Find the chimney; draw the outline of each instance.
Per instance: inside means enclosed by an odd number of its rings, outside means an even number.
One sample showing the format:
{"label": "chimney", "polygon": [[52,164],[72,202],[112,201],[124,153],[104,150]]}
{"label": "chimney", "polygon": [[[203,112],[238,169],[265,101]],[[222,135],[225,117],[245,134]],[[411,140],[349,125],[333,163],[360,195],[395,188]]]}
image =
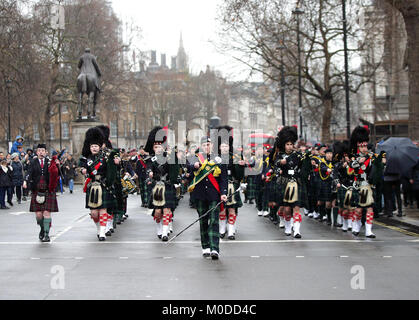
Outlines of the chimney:
{"label": "chimney", "polygon": [[166,54],[161,54],[161,67],[164,68],[166,67]]}
{"label": "chimney", "polygon": [[172,70],[176,70],[176,56],[172,56],[171,59],[171,68]]}

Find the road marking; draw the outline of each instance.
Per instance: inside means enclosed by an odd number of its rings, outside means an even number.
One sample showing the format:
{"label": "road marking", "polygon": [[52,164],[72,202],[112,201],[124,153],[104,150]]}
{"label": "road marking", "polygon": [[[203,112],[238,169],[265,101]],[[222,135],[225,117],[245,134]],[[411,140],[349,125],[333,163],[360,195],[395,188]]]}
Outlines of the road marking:
{"label": "road marking", "polygon": [[260,258],[260,256],[251,256],[251,258]]}
{"label": "road marking", "polygon": [[406,235],[412,236],[415,237],[419,237],[419,234],[417,233],[408,231],[401,228],[389,225],[386,224],[381,222],[377,221],[374,220],[374,224],[380,225],[381,226],[392,230],[397,231]]}
{"label": "road marking", "polygon": [[296,258],[304,258],[304,256],[296,256]]}
{"label": "road marking", "polygon": [[70,226],[68,227],[54,236],[51,237],[51,242],[53,242],[61,236],[73,228],[74,227]]}
{"label": "road marking", "polygon": [[392,258],[392,256],[383,256],[383,258]]}
{"label": "road marking", "polygon": [[18,216],[19,215],[25,214],[30,212],[22,211],[20,212],[10,212],[9,214]]}
{"label": "road marking", "polygon": [[348,256],[340,256],[340,258],[348,258]]}
{"label": "road marking", "polygon": [[29,259],[34,260],[40,260],[40,258],[38,257],[32,257]]}
{"label": "road marking", "polygon": [[119,257],[119,259],[123,260],[124,259],[128,259],[128,257]]}
{"label": "road marking", "polygon": [[[306,240],[240,240],[221,242],[224,244],[234,245],[235,244],[255,244],[278,243],[288,243],[307,242],[330,243],[362,243],[371,244],[371,239],[365,240],[345,240],[321,239],[314,239],[310,240],[304,239]],[[54,245],[58,244],[62,245],[95,244],[105,245],[118,244],[157,244],[168,245],[168,242],[156,241],[105,241],[101,242],[97,241],[67,241],[59,242],[55,241]],[[0,242],[0,245],[18,245],[39,244],[39,242]],[[176,241],[169,244],[201,244],[201,241]],[[383,240],[373,240],[373,242],[393,242],[390,240],[385,241]],[[60,234],[56,236],[55,240],[65,232],[69,230],[64,230]]]}
{"label": "road marking", "polygon": [[76,257],[73,259],[79,260],[83,260],[85,258],[81,257]]}
{"label": "road marking", "polygon": [[172,257],[163,257],[163,259],[172,259]]}

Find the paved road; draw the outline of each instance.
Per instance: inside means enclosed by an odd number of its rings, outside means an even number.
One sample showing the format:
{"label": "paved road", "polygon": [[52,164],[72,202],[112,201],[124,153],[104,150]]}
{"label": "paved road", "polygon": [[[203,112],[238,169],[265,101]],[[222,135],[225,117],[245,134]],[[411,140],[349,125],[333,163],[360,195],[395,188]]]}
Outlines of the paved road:
{"label": "paved road", "polygon": [[[302,239],[294,239],[287,236],[266,218],[258,217],[253,206],[246,204],[240,211],[237,223],[238,231],[235,241],[225,240],[221,242],[221,260],[215,261],[202,258],[199,237],[199,225],[195,225],[170,244],[161,242],[155,235],[154,223],[147,210],[140,207],[140,197],[136,195],[130,196],[128,206],[129,217],[106,242],[97,242],[96,228],[84,208],[84,196],[78,188],[74,194],[59,195],[60,212],[53,215],[52,243],[41,243],[37,240],[38,228],[33,214],[28,212],[29,202],[16,205],[10,210],[0,210],[0,299],[198,299],[415,299],[419,299],[419,238],[382,226],[374,226],[377,239],[358,238],[303,216]],[[175,233],[196,219],[197,213],[187,207],[188,199],[184,198],[176,211],[174,225]]]}

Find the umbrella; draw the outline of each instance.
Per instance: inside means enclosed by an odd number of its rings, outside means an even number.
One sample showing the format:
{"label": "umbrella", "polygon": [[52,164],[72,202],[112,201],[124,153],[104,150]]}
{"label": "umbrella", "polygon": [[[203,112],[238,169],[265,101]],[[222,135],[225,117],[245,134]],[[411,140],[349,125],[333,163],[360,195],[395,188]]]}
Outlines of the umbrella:
{"label": "umbrella", "polygon": [[386,173],[395,174],[402,174],[407,172],[418,163],[419,153],[419,148],[408,138],[402,138],[392,137],[379,144],[377,148],[377,152],[385,151],[387,160]]}

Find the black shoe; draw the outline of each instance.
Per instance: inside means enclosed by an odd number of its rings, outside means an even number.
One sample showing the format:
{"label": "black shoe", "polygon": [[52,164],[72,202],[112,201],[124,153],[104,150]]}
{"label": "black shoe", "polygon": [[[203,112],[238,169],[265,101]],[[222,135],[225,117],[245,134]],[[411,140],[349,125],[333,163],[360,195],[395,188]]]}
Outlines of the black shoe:
{"label": "black shoe", "polygon": [[250,199],[249,204],[254,204],[254,202],[255,201],[251,200]]}
{"label": "black shoe", "polygon": [[110,229],[111,233],[114,233],[115,232],[114,228],[112,228]]}
{"label": "black shoe", "polygon": [[13,206],[13,205],[12,201],[8,202],[10,201],[6,201],[11,205],[9,206]]}
{"label": "black shoe", "polygon": [[229,236],[228,235],[228,239],[231,240],[235,240],[235,236],[233,235]]}
{"label": "black shoe", "polygon": [[359,232],[352,232],[353,235],[358,236],[359,234]]}
{"label": "black shoe", "polygon": [[74,193],[73,192],[73,190],[70,190],[70,194]]}
{"label": "black shoe", "polygon": [[223,239],[224,238],[226,233],[220,233],[220,238]]}
{"label": "black shoe", "polygon": [[162,235],[157,235],[159,239],[162,239]]}
{"label": "black shoe", "polygon": [[398,213],[397,216],[398,217],[402,217],[404,215],[402,213]]}
{"label": "black shoe", "polygon": [[17,203],[20,204],[21,204],[21,200],[18,200]]}
{"label": "black shoe", "polygon": [[161,238],[163,242],[167,242],[168,240],[168,236],[164,236]]}
{"label": "black shoe", "polygon": [[106,241],[106,237],[99,237],[99,241]]}
{"label": "black shoe", "polygon": [[291,233],[286,233],[285,232],[286,236],[291,236]]}
{"label": "black shoe", "polygon": [[39,240],[42,240],[44,237],[44,231],[42,228],[39,234]]}
{"label": "black shoe", "polygon": [[301,235],[300,234],[296,234],[294,237],[295,238],[299,238],[297,239],[301,238]]}
{"label": "black shoe", "polygon": [[219,258],[219,253],[217,251],[213,250],[210,255],[211,255],[212,260],[218,260]]}
{"label": "black shoe", "polygon": [[0,206],[0,209],[10,209],[10,208],[6,206],[2,206],[1,208]]}
{"label": "black shoe", "polygon": [[376,238],[375,234],[371,234],[371,235],[365,237],[370,238]]}
{"label": "black shoe", "polygon": [[104,234],[107,236],[111,236],[112,234],[110,230]]}
{"label": "black shoe", "polygon": [[42,242],[50,242],[50,239],[48,234],[46,234],[42,240]]}
{"label": "black shoe", "polygon": [[25,196],[21,199],[24,201],[27,201],[27,198]]}

